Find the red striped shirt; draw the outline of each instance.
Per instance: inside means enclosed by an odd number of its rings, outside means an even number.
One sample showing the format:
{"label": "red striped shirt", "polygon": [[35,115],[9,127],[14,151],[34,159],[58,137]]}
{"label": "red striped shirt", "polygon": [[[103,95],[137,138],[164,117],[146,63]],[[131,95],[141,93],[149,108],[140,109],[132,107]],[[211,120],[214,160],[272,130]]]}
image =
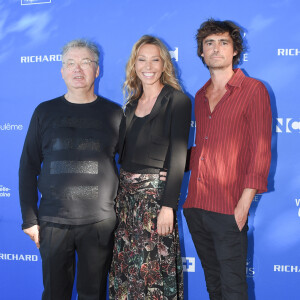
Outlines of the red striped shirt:
{"label": "red striped shirt", "polygon": [[267,180],[271,158],[271,127],[272,119],[269,96],[266,88],[260,81],[245,76],[240,69],[234,69],[235,73],[226,85],[227,91],[211,113],[208,101],[206,97],[206,89],[212,81],[210,80],[197,92],[195,100],[196,134],[195,146],[192,150],[190,164],[191,173],[188,196],[183,207],[188,208],[194,207],[225,214],[233,214],[236,205],[245,188],[257,189],[258,194],[267,191]]}

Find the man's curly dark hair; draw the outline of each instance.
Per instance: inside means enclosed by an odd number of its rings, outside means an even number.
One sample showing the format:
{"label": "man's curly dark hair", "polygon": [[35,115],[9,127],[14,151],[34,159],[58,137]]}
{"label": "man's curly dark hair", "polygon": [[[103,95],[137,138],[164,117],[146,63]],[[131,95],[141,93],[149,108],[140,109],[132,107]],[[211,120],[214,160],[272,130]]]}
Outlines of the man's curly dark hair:
{"label": "man's curly dark hair", "polygon": [[233,48],[237,53],[233,58],[233,65],[238,65],[240,61],[241,55],[246,49],[244,43],[242,35],[243,31],[241,28],[231,21],[225,20],[227,21],[217,21],[212,18],[201,24],[200,28],[198,29],[196,37],[197,43],[197,54],[202,60],[205,66],[206,64],[203,57],[201,56],[203,52],[203,40],[208,36],[214,34],[220,34],[228,32],[231,37],[233,41]]}

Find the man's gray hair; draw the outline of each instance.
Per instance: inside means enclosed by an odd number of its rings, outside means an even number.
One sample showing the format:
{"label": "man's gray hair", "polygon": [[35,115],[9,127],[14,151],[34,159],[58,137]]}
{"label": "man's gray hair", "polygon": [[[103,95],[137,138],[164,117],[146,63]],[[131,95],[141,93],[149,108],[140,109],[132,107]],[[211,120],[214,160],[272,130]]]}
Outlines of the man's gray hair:
{"label": "man's gray hair", "polygon": [[97,65],[99,63],[99,59],[100,53],[97,45],[94,43],[88,40],[84,39],[75,39],[77,40],[73,40],[64,45],[62,49],[62,57],[72,48],[85,48],[89,49],[94,56],[95,61],[97,61]]}

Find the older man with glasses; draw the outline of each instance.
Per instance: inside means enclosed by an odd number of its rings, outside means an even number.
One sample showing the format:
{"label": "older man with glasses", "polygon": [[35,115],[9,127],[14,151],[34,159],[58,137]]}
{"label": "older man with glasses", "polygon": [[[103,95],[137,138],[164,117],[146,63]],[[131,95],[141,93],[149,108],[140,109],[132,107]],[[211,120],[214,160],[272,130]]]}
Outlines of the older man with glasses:
{"label": "older man with glasses", "polygon": [[[114,200],[118,184],[118,176],[114,158],[117,144],[122,111],[119,106],[95,94],[94,89],[95,80],[99,74],[99,52],[96,44],[83,40],[74,40],[64,46],[62,54],[63,65],[61,71],[68,93],[55,99],[41,103],[34,111],[27,134],[21,158],[19,171],[20,199],[23,220],[22,229],[35,243],[40,250],[42,259],[44,290],[42,299],[62,300],[71,299],[75,270],[75,251],[78,255],[77,270],[77,285],[78,299],[105,299],[107,275],[111,259],[113,240],[113,232],[116,225],[116,218],[114,210]],[[38,189],[41,194],[40,204],[38,206]]]}

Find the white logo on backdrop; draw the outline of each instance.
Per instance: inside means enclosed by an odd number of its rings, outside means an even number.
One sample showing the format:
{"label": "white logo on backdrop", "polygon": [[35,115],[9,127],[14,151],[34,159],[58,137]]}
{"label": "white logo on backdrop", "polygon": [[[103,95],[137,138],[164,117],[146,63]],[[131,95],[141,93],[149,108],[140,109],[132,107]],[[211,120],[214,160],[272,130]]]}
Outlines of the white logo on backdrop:
{"label": "white logo on backdrop", "polygon": [[183,269],[184,272],[195,272],[195,257],[182,257]]}
{"label": "white logo on backdrop", "polygon": [[[254,278],[252,277],[257,276],[258,269],[258,265],[257,261],[253,256],[253,259],[252,259],[248,257],[246,263],[246,276],[249,278]],[[255,263],[255,268],[254,265],[254,261]]]}
{"label": "white logo on backdrop", "polygon": [[288,49],[277,49],[277,55],[280,56],[296,56],[300,55],[300,49],[292,48]]}
{"label": "white logo on backdrop", "polygon": [[47,55],[29,56],[21,56],[21,60],[20,58],[21,63],[36,63],[51,62],[55,62],[60,61],[62,60],[62,56],[59,54],[55,54],[57,55]]}
{"label": "white logo on backdrop", "polygon": [[8,188],[2,185],[0,185],[0,198],[9,198],[11,196],[10,191],[11,189]]}
{"label": "white logo on backdrop", "polygon": [[27,5],[42,4],[47,4],[51,3],[51,0],[21,0],[21,5]]}
{"label": "white logo on backdrop", "polygon": [[0,262],[1,260],[8,261],[20,261],[33,262],[37,262],[38,260],[38,256],[36,255],[19,254],[5,253],[0,253]]}
{"label": "white logo on backdrop", "polygon": [[3,131],[19,131],[23,130],[23,125],[19,124],[15,124],[5,123],[6,124],[0,125],[0,130]]}
{"label": "white logo on backdrop", "polygon": [[169,51],[169,52],[171,56],[171,58],[174,58],[176,62],[177,60],[178,62],[178,46],[177,48],[176,46],[174,51]]}
{"label": "white logo on backdrop", "polygon": [[295,273],[300,273],[300,266],[290,265],[274,265],[274,267],[273,271],[276,272]]}
{"label": "white logo on backdrop", "polygon": [[256,194],[253,199],[254,202],[259,202],[262,196],[262,194]]}
{"label": "white logo on backdrop", "polygon": [[297,199],[297,197],[295,200],[297,208],[298,208],[298,217],[300,217],[300,198]]}
{"label": "white logo on backdrop", "polygon": [[245,62],[249,61],[248,60],[248,53],[244,53],[242,56],[242,60]]}
{"label": "white logo on backdrop", "polygon": [[288,133],[292,133],[296,132],[300,133],[300,123],[299,119],[289,118],[276,118],[276,123],[277,121],[276,128],[276,132],[281,133],[285,132]]}
{"label": "white logo on backdrop", "polygon": [[[244,53],[242,56],[242,60],[244,61],[248,61],[248,53]],[[246,36],[246,32],[243,33],[243,38],[247,37]]]}
{"label": "white logo on backdrop", "polygon": [[196,121],[192,120],[191,123],[191,125],[189,125],[193,128],[196,127]]}

